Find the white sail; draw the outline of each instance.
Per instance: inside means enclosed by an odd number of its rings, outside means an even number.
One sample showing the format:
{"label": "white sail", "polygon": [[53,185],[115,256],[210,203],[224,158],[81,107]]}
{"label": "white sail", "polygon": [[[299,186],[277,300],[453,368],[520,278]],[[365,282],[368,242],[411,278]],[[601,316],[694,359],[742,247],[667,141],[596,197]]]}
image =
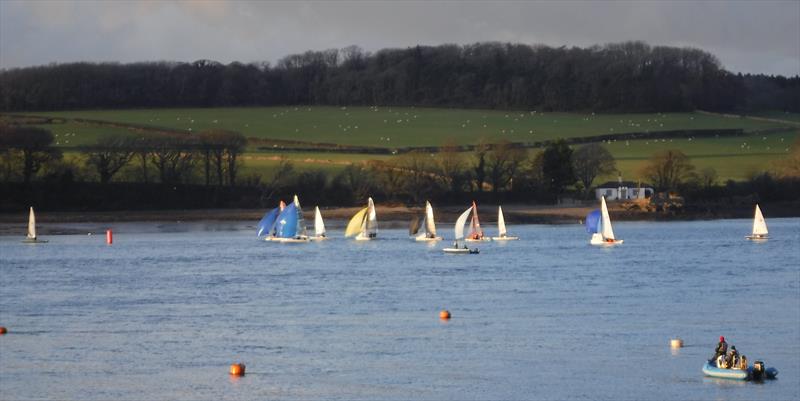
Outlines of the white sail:
{"label": "white sail", "polygon": [[307,237],[307,229],[298,197],[299,196],[295,195],[293,201],[297,210],[298,219],[297,223],[298,227],[296,235],[300,237]]}
{"label": "white sail", "polygon": [[325,236],[326,232],[323,220],[319,209],[317,205],[315,208],[315,221],[314,226],[315,232],[315,236],[320,237]]}
{"label": "white sail", "polygon": [[430,237],[436,237],[436,231],[432,207],[430,203],[426,200],[426,209],[425,224],[426,230]]}
{"label": "white sail", "polygon": [[762,213],[760,208],[757,203],[755,210],[755,214],[753,223],[752,236],[764,236],[768,235],[768,230]]}
{"label": "white sail", "polygon": [[499,236],[501,237],[506,236],[507,232],[505,224],[504,217],[501,206],[499,206],[498,209],[498,228]]}
{"label": "white sail", "polygon": [[368,216],[363,227],[362,233],[368,236],[372,237],[376,236],[377,232],[377,223],[376,212],[373,200],[370,196],[368,199]]}
{"label": "white sail", "polygon": [[614,240],[615,238],[611,224],[610,218],[604,196],[601,199],[601,233],[604,239],[609,239]]}
{"label": "white sail", "polygon": [[28,227],[27,238],[32,239],[36,239],[37,235],[36,234],[36,225],[34,211],[32,206],[31,208],[30,206]]}
{"label": "white sail", "polygon": [[466,221],[473,209],[474,208],[470,207],[460,215],[455,224],[454,231],[456,241],[460,240],[464,238],[464,228]]}

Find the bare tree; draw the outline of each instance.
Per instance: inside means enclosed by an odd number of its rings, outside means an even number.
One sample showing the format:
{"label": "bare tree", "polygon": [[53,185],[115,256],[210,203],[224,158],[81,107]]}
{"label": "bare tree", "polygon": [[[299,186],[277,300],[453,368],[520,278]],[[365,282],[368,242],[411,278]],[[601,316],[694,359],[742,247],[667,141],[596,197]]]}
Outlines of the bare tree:
{"label": "bare tree", "polygon": [[516,148],[509,142],[504,140],[497,144],[493,145],[486,158],[488,171],[488,179],[492,186],[492,190],[495,194],[512,183],[520,167],[527,157],[525,150],[520,148]]}
{"label": "bare tree", "polygon": [[658,190],[675,190],[685,180],[689,178],[693,172],[695,168],[691,163],[689,157],[679,150],[670,149],[658,152],[653,155],[642,170],[642,175],[648,178]]}
{"label": "bare tree", "polygon": [[469,173],[466,168],[466,160],[460,148],[452,140],[448,140],[441,146],[440,151],[435,156],[437,171],[440,179],[444,181],[449,190],[453,194],[460,194],[464,189],[464,185],[469,181]]}
{"label": "bare tree", "polygon": [[590,143],[577,148],[572,155],[572,162],[576,176],[583,185],[586,190],[589,191],[595,178],[604,175],[612,173],[616,170],[615,160],[609,151],[602,145],[595,143]]}
{"label": "bare tree", "polygon": [[114,135],[107,135],[99,138],[96,145],[90,148],[85,151],[87,157],[86,164],[92,167],[97,171],[102,184],[108,183],[117,172],[129,163],[135,154],[134,141],[130,136]]}

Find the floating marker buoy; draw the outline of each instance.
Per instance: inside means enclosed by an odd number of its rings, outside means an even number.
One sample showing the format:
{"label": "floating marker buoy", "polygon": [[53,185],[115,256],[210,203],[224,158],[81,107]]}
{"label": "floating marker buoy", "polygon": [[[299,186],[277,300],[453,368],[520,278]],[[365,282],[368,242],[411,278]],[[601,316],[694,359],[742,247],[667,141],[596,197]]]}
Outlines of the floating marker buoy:
{"label": "floating marker buoy", "polygon": [[237,376],[243,376],[245,373],[245,365],[241,363],[235,363],[230,366],[230,375]]}
{"label": "floating marker buoy", "polygon": [[449,320],[451,317],[451,313],[447,310],[442,310],[440,313],[440,319],[445,320]]}
{"label": "floating marker buoy", "polygon": [[683,340],[679,338],[675,338],[670,340],[670,344],[671,348],[682,348],[683,346]]}
{"label": "floating marker buoy", "polygon": [[7,329],[5,327],[1,326],[0,327],[0,335],[3,335],[7,333]]}
{"label": "floating marker buoy", "polygon": [[113,242],[113,234],[111,229],[108,229],[106,232],[106,240],[107,244],[111,245]]}

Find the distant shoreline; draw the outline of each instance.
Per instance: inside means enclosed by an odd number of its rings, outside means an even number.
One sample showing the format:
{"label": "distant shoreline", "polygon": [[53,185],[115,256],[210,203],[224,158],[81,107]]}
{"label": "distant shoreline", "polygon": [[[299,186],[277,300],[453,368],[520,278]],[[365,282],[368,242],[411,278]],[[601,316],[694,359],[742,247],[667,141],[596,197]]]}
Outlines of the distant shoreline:
{"label": "distant shoreline", "polygon": [[[175,223],[213,221],[224,222],[252,222],[254,226],[267,209],[198,209],[188,210],[100,211],[96,212],[37,210],[37,227],[42,234],[69,234],[76,230],[58,226],[64,224],[108,225],[112,223],[133,222]],[[609,210],[614,221],[675,221],[708,220],[734,218],[752,218],[752,205],[731,205],[699,208],[694,206],[675,213],[632,211],[624,210],[619,204],[612,202]],[[508,204],[503,206],[505,221],[510,224],[580,224],[588,212],[598,207],[594,206],[518,205]],[[424,209],[401,206],[385,206],[377,205],[377,212],[380,225],[387,228],[406,228],[413,215],[422,215]],[[10,235],[24,233],[27,222],[27,211],[18,213],[0,213],[0,235]],[[358,211],[360,207],[333,207],[320,209],[329,228],[340,228],[345,226],[348,219]],[[800,217],[800,202],[782,202],[761,205],[767,218],[788,217]],[[435,207],[436,221],[443,224],[451,224],[466,205]],[[479,205],[479,211],[483,224],[494,224],[497,219],[496,205]],[[308,225],[313,224],[313,206],[305,206],[304,213]]]}

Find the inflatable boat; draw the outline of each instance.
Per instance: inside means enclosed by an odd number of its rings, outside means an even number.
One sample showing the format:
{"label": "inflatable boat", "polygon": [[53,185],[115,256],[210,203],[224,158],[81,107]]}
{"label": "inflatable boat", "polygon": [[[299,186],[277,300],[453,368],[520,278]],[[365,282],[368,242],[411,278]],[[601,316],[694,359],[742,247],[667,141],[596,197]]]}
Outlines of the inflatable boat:
{"label": "inflatable boat", "polygon": [[746,369],[736,369],[720,368],[710,361],[706,361],[702,369],[703,373],[707,376],[721,378],[737,380],[753,380],[774,379],[778,373],[777,369],[771,367],[769,368],[764,368],[763,362],[757,361]]}

